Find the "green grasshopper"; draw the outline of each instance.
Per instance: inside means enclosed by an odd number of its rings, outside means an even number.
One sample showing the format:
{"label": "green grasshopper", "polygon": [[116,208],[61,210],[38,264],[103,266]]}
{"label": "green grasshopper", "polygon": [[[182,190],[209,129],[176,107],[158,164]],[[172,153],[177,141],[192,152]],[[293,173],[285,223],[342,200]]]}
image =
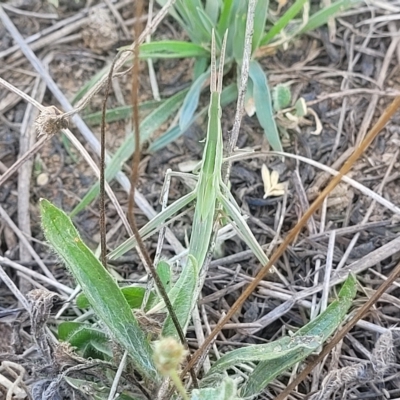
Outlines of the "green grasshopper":
{"label": "green grasshopper", "polygon": [[[196,199],[196,204],[188,253],[188,261],[174,287],[169,294],[170,299],[176,311],[182,327],[185,331],[188,324],[193,307],[201,289],[206,272],[204,268],[206,258],[209,250],[213,227],[221,206],[227,213],[229,219],[237,230],[242,239],[246,242],[263,265],[267,263],[268,259],[249,228],[240,212],[239,207],[224,183],[221,174],[223,162],[223,143],[221,125],[221,107],[220,100],[222,88],[224,60],[227,34],[224,36],[219,63],[219,67],[217,72],[215,37],[214,32],[212,36],[211,55],[210,99],[208,127],[204,152],[199,173],[195,178],[198,181],[194,190],[171,205],[164,210],[140,230],[141,237],[145,239],[156,231],[166,220],[192,201]],[[125,253],[136,245],[136,239],[131,237],[108,255],[108,259],[116,259]],[[173,326],[167,322],[163,335],[173,334]]]}

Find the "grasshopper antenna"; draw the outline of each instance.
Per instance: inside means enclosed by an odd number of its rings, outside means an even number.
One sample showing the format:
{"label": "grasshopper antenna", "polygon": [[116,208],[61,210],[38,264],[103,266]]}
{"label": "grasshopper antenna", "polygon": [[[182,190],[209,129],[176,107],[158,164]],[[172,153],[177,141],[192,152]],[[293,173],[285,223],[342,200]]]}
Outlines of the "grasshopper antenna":
{"label": "grasshopper antenna", "polygon": [[[222,92],[222,88],[223,74],[224,68],[225,54],[227,38],[228,34],[228,30],[226,30],[224,36],[221,51],[219,64],[218,77],[218,86],[217,90],[219,94],[220,93]],[[214,39],[214,32],[213,34],[213,41]]]}
{"label": "grasshopper antenna", "polygon": [[217,88],[217,76],[216,59],[215,32],[213,28],[212,33],[211,54],[211,70],[210,85],[210,89],[211,93],[216,92]]}

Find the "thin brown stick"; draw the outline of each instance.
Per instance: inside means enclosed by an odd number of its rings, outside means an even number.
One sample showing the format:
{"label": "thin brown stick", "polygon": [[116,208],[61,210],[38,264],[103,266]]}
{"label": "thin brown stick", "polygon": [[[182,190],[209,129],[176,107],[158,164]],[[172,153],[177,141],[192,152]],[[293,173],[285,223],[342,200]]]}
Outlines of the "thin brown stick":
{"label": "thin brown stick", "polygon": [[23,163],[38,152],[48,140],[50,140],[53,135],[44,135],[38,140],[32,148],[31,148],[18,159],[4,174],[0,176],[0,187],[16,172]]}
{"label": "thin brown stick", "polygon": [[343,175],[347,174],[357,159],[361,156],[377,135],[383,128],[400,106],[400,96],[395,98],[391,104],[386,109],[360,145],[349,158],[341,168],[338,175],[333,178],[325,189],[320,194],[293,229],[289,233],[285,240],[278,248],[272,256],[267,264],[263,266],[254,279],[227,312],[225,316],[217,325],[211,333],[206,339],[202,346],[192,355],[192,360],[185,368],[182,374],[182,378],[187,373],[190,368],[193,368],[202,355],[208,348],[221,329],[239,309],[247,298],[252,294],[254,290],[269,270],[273,264],[275,264],[282,255],[287,247],[295,238],[311,216],[320,206],[325,198],[340,181]]}
{"label": "thin brown stick", "polygon": [[134,56],[134,62],[132,72],[132,94],[131,92],[133,111],[133,123],[135,143],[135,149],[132,161],[132,167],[130,181],[131,179],[131,185],[128,202],[128,218],[133,230],[133,225],[136,225],[133,211],[134,203],[134,192],[138,181],[140,157],[140,142],[139,111],[138,107],[139,101],[138,97],[139,93],[139,41],[136,39],[140,36],[142,29],[142,25],[140,18],[143,12],[143,1],[136,1],[135,10],[136,23],[134,25],[135,46],[133,50]]}
{"label": "thin brown stick", "polygon": [[[181,341],[184,346],[188,348],[184,333],[181,327],[163,284],[159,278],[148,252],[140,236],[139,230],[137,226],[134,213],[135,197],[134,195],[139,176],[140,150],[139,95],[139,48],[140,44],[138,39],[142,30],[142,26],[140,16],[142,15],[143,7],[142,1],[137,1],[135,9],[136,24],[134,25],[135,45],[133,50],[134,56],[134,63],[132,71],[132,95],[133,121],[135,144],[135,149],[132,161],[131,176],[131,186],[129,194],[128,207],[128,218],[134,235],[137,241],[137,244],[144,260],[150,270],[159,292],[164,301]],[[191,376],[195,387],[198,387],[197,379],[194,370],[190,369]],[[192,359],[188,353],[187,359],[188,363]]]}
{"label": "thin brown stick", "polygon": [[116,56],[110,68],[107,79],[105,92],[102,105],[101,127],[100,142],[100,163],[99,170],[100,174],[99,179],[99,209],[100,241],[101,253],[100,257],[102,265],[106,268],[107,264],[107,249],[106,226],[105,194],[105,169],[106,165],[105,138],[106,113],[107,107],[107,101],[109,96],[112,80],[115,64],[118,59]]}

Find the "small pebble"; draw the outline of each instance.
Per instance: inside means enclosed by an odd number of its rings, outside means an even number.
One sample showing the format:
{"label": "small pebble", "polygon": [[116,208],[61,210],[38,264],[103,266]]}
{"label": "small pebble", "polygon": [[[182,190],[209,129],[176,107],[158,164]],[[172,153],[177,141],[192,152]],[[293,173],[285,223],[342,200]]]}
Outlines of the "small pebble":
{"label": "small pebble", "polygon": [[39,174],[36,180],[37,184],[37,185],[41,186],[45,186],[49,181],[49,177],[47,173],[43,173]]}

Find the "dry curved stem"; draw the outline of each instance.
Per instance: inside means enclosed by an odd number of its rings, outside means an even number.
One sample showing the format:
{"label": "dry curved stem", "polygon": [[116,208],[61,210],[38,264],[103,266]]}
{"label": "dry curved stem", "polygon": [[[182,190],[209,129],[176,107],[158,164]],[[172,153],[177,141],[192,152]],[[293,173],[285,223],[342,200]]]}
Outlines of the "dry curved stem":
{"label": "dry curved stem", "polygon": [[[140,144],[139,109],[138,105],[139,101],[138,95],[139,83],[139,67],[140,63],[139,56],[139,45],[136,39],[133,51],[134,58],[133,60],[132,81],[132,99],[133,115],[132,113],[135,143],[135,149],[132,161],[132,169],[130,179],[131,185],[128,202],[128,219],[136,235],[135,230],[138,231],[133,210],[134,206],[134,194],[138,180],[140,157]],[[135,7],[135,16],[137,20],[134,29],[135,38],[139,38],[142,28],[140,18],[143,8],[143,1],[137,1]],[[141,244],[138,245],[142,248]]]}
{"label": "dry curved stem", "polygon": [[255,0],[249,1],[247,16],[245,36],[245,41],[243,51],[243,55],[240,78],[241,80],[238,96],[237,104],[233,128],[229,140],[229,154],[232,154],[237,142],[244,109],[244,104],[249,72],[249,67],[252,48],[252,41],[254,28],[254,18],[256,3],[258,3]]}
{"label": "dry curved stem", "polygon": [[[385,110],[376,123],[368,133],[360,145],[349,158],[342,167],[337,176],[335,176],[312,204],[294,228],[291,230],[286,238],[271,257],[269,262],[262,267],[254,279],[231,307],[225,315],[206,339],[202,346],[193,354],[192,359],[185,368],[182,373],[182,377],[187,373],[189,369],[193,368],[201,357],[208,349],[211,344],[222,328],[239,309],[247,298],[251,295],[254,290],[269,270],[283,254],[287,247],[295,238],[311,216],[321,205],[325,198],[341,180],[343,175],[347,174],[355,162],[364,152],[394,114],[400,106],[400,97],[396,97],[390,105]],[[360,310],[351,322],[352,324],[349,329],[358,321],[366,310],[373,304],[396,277],[400,268],[400,263],[387,280],[381,286],[374,295]],[[297,380],[282,393],[278,398],[281,400],[298,384]],[[335,344],[340,340],[335,337],[327,347]],[[318,356],[316,363],[320,361]]]}
{"label": "dry curved stem", "polygon": [[[135,149],[132,161],[132,170],[130,178],[130,187],[128,203],[128,219],[130,224],[143,260],[150,271],[159,292],[164,301],[175,327],[182,344],[188,349],[188,345],[185,336],[175,312],[169,299],[163,284],[159,278],[149,254],[141,238],[134,214],[135,196],[135,191],[139,176],[140,150],[140,132],[139,109],[139,52],[140,40],[136,39],[134,43],[133,51],[132,88],[133,125],[134,129]],[[143,1],[137,1],[135,8],[136,23],[134,26],[135,39],[143,36],[140,16],[141,17],[143,9]],[[106,99],[104,102],[102,120],[102,139],[103,143],[102,154],[102,166],[103,172],[105,165],[104,138],[105,134],[103,126],[105,126],[105,109]],[[109,88],[116,63],[115,61],[110,70],[107,86]],[[194,386],[198,387],[196,375],[192,369],[190,370]],[[103,202],[103,215],[104,239],[105,237],[105,208]],[[190,362],[191,357],[188,352],[186,361]],[[104,171],[103,173],[103,186],[104,184]],[[104,243],[104,252],[106,247]],[[104,198],[104,190],[102,194]],[[104,261],[106,257],[104,253]]]}
{"label": "dry curved stem", "polygon": [[99,220],[100,230],[100,242],[101,254],[100,258],[103,266],[106,267],[107,263],[107,256],[106,222],[105,199],[105,168],[106,162],[105,139],[106,114],[107,102],[109,95],[115,64],[118,59],[116,56],[111,66],[107,77],[105,93],[102,104],[101,129],[100,138],[100,161],[99,172],[100,170],[99,179],[99,202],[100,216]]}

